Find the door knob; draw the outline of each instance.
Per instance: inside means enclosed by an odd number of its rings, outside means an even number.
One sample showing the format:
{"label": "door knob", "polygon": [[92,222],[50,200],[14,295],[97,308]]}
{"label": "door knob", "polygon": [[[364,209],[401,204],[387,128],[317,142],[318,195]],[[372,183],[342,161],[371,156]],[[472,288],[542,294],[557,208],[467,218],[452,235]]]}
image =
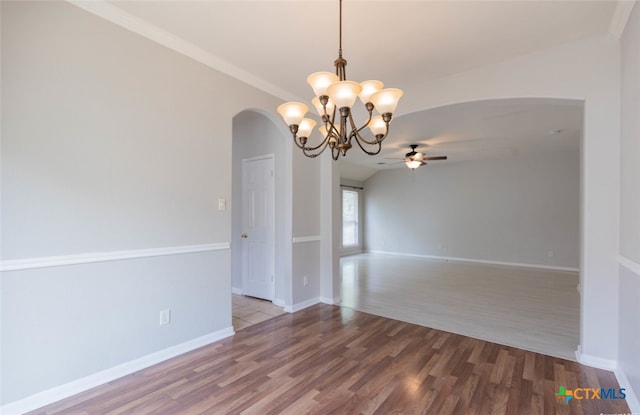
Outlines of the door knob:
{"label": "door knob", "polygon": [[242,233],[241,236],[242,238],[246,238],[249,236],[245,233]]}

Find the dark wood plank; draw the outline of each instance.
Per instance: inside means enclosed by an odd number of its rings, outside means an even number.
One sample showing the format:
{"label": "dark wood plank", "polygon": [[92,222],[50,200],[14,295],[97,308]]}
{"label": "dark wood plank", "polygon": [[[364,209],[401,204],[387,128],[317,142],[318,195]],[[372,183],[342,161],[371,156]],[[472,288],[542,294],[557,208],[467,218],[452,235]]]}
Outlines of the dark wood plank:
{"label": "dark wood plank", "polygon": [[30,414],[86,414],[90,415],[121,414],[373,414],[555,414],[623,413],[630,412],[624,400],[587,400],[571,399],[568,404],[554,396],[560,386],[568,388],[620,388],[611,372],[591,368],[569,361],[329,305],[317,305],[296,313],[283,315],[241,330],[233,337],[199,349],[38,410]]}

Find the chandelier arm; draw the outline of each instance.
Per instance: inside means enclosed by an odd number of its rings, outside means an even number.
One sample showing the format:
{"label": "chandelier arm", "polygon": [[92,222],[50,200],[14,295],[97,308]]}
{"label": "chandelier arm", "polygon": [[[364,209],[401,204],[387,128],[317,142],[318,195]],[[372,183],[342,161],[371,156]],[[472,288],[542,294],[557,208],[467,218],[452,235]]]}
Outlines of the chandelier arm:
{"label": "chandelier arm", "polygon": [[356,128],[355,122],[354,122],[352,117],[350,115],[351,120],[352,128],[356,133],[358,133],[367,127],[371,121],[373,117],[373,109],[372,109],[368,111],[368,118],[366,122],[359,128]]}
{"label": "chandelier arm", "polygon": [[299,137],[298,137],[294,135],[293,140],[296,146],[301,149],[304,149],[304,145],[303,145],[298,142],[300,141]]}
{"label": "chandelier arm", "polygon": [[329,120],[325,126],[327,131],[327,135],[328,135],[332,134],[338,138],[342,135],[341,134],[340,130],[336,126],[334,122],[330,121]]}
{"label": "chandelier arm", "polygon": [[327,145],[328,141],[329,140],[325,138],[320,144],[314,147],[307,146],[299,147],[301,148],[305,151],[314,151],[318,149],[324,145],[325,146]]}
{"label": "chandelier arm", "polygon": [[386,130],[384,135],[381,136],[381,138],[374,137],[374,141],[369,141],[363,137],[357,132],[359,131],[354,131],[353,134],[357,139],[369,145],[375,145],[381,143],[387,137],[389,129],[387,125],[387,130]]}
{"label": "chandelier arm", "polygon": [[359,147],[367,154],[372,156],[375,155],[379,154],[381,150],[381,141],[379,141],[375,143],[366,143],[372,145],[377,145],[378,147],[377,151],[368,151],[368,150],[364,148],[357,135],[354,135],[354,136],[356,140],[355,140]]}
{"label": "chandelier arm", "polygon": [[[302,149],[304,155],[310,158],[314,158],[320,155],[324,152],[328,145],[329,140],[325,139],[319,146],[313,148],[305,147]],[[318,149],[318,148],[322,147],[319,152],[314,153],[310,153],[310,151],[314,151]]]}
{"label": "chandelier arm", "polygon": [[[389,130],[389,126],[390,125],[386,124],[386,129],[385,133],[383,137],[379,139],[375,137],[373,141],[369,141],[359,134],[363,129],[367,127],[370,122],[372,118],[372,111],[369,111],[369,118],[365,124],[361,128],[356,128],[355,123],[353,119],[350,114],[350,120],[352,128],[351,136],[355,137],[359,145],[361,141],[369,145],[375,145],[381,143],[387,135]],[[363,147],[360,145],[361,149]]]}
{"label": "chandelier arm", "polygon": [[333,160],[338,160],[339,157],[341,153],[337,146],[333,148],[331,148],[331,155]]}

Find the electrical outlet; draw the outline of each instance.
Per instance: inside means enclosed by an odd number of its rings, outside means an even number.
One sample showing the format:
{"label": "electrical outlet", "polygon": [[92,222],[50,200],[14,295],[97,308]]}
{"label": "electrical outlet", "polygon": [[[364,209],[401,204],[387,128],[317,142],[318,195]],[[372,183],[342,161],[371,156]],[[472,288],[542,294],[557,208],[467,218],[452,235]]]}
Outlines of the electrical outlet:
{"label": "electrical outlet", "polygon": [[218,211],[225,211],[226,209],[226,200],[222,198],[219,198],[218,201]]}
{"label": "electrical outlet", "polygon": [[171,319],[171,313],[170,309],[166,309],[161,311],[160,312],[159,324],[160,326],[169,324]]}
{"label": "electrical outlet", "polygon": [[307,286],[309,282],[308,277],[306,274],[304,277],[303,275],[303,285],[306,286]]}
{"label": "electrical outlet", "polygon": [[554,252],[555,251],[549,250],[547,254],[549,258],[550,258],[554,256]]}

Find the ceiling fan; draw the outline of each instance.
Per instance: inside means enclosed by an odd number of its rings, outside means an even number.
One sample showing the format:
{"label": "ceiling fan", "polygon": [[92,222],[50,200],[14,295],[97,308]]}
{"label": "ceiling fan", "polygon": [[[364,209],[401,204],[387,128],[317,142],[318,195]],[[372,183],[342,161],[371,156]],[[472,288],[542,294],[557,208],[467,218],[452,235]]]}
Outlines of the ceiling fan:
{"label": "ceiling fan", "polygon": [[421,152],[416,151],[418,144],[410,144],[411,151],[405,154],[404,162],[409,169],[414,170],[423,165],[427,165],[426,161],[439,160],[447,160],[447,156],[441,156],[427,157]]}

